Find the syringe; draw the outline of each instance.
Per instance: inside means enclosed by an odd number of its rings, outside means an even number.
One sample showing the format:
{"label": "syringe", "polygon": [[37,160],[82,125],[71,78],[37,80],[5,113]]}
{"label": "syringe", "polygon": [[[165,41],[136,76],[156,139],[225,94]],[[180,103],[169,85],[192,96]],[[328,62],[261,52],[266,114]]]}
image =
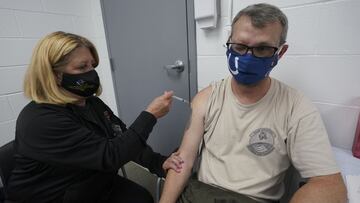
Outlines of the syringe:
{"label": "syringe", "polygon": [[171,97],[179,101],[184,102],[184,103],[189,104],[189,101],[186,100],[180,97],[174,95]]}

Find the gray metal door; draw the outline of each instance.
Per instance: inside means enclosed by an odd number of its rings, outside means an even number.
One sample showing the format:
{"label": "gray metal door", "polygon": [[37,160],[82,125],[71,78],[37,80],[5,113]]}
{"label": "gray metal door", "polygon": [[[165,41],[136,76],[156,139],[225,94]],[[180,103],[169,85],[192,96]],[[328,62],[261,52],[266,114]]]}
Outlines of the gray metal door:
{"label": "gray metal door", "polygon": [[[160,95],[166,90],[173,90],[177,96],[190,100],[196,91],[195,31],[193,17],[193,1],[187,0],[102,0],[102,7],[107,40],[111,61],[119,114],[120,118],[129,125],[152,100],[156,96]],[[163,154],[168,154],[179,146],[183,133],[185,125],[189,117],[190,110],[187,104],[174,100],[171,110],[167,115],[159,120],[148,140],[154,150]],[[183,62],[183,71],[178,62]]]}

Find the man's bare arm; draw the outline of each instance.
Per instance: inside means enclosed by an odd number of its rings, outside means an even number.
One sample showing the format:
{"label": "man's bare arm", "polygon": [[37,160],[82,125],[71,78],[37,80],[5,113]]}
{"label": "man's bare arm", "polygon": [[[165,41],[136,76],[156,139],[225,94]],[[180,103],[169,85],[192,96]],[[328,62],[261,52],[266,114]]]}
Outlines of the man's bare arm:
{"label": "man's bare arm", "polygon": [[339,172],[337,174],[322,176],[314,177],[310,178],[308,182],[297,191],[291,199],[290,203],[346,203],[346,194],[347,194],[345,185],[341,176]]}
{"label": "man's bare arm", "polygon": [[181,193],[188,179],[191,174],[192,168],[197,155],[198,149],[204,133],[204,118],[206,110],[206,104],[211,91],[211,87],[208,87],[198,93],[194,98],[191,105],[192,111],[191,116],[188,122],[188,125],[185,130],[181,145],[179,149],[179,155],[183,160],[184,162],[182,166],[183,167],[180,173],[178,173],[172,170],[169,170],[166,178],[164,187],[160,201],[160,203],[175,203],[177,199]]}

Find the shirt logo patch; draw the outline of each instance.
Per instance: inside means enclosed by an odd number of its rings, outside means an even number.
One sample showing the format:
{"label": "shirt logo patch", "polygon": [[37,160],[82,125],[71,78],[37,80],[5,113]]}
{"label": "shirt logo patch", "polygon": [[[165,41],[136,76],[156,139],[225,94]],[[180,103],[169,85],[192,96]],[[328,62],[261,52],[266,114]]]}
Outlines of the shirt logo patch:
{"label": "shirt logo patch", "polygon": [[274,149],[274,142],[275,134],[271,129],[267,128],[260,128],[250,133],[249,145],[247,145],[247,148],[254,154],[258,156],[265,156],[271,153]]}

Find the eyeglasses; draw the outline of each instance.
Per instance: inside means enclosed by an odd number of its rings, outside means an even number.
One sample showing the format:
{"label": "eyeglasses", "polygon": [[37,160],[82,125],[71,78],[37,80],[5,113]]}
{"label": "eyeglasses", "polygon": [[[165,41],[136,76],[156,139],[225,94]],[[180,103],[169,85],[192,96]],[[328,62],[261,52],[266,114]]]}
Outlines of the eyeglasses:
{"label": "eyeglasses", "polygon": [[231,49],[241,55],[243,55],[247,54],[250,49],[253,56],[254,55],[255,57],[262,58],[270,57],[274,56],[276,52],[279,49],[276,47],[266,46],[250,47],[246,45],[238,43],[231,43],[229,42],[225,45],[230,49]]}

